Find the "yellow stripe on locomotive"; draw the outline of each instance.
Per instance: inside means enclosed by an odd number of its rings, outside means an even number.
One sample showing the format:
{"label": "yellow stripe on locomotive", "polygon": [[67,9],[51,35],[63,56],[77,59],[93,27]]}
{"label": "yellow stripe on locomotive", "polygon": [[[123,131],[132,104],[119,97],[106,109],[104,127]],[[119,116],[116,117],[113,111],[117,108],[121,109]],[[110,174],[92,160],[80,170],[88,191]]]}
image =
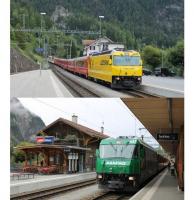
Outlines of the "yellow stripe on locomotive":
{"label": "yellow stripe on locomotive", "polygon": [[113,88],[128,88],[136,86],[141,84],[142,70],[142,63],[141,58],[139,53],[135,51],[113,51],[112,53],[108,54],[95,55],[90,57],[90,65],[88,71],[88,76],[94,79],[101,80],[110,83]]}

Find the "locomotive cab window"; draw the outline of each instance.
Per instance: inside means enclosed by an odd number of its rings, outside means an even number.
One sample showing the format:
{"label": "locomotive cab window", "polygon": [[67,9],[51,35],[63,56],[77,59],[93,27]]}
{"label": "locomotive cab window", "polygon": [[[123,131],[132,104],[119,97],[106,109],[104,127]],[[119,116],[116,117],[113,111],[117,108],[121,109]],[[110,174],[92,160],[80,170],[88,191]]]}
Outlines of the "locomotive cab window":
{"label": "locomotive cab window", "polygon": [[113,61],[113,65],[118,66],[137,66],[141,65],[141,60],[139,56],[114,56]]}
{"label": "locomotive cab window", "polygon": [[138,152],[137,147],[136,145],[126,144],[128,145],[120,144],[122,145],[115,144],[111,144],[113,145],[101,145],[100,148],[100,158],[119,158],[117,157],[122,158],[120,157],[125,158],[126,158],[130,159],[135,158],[138,156]]}

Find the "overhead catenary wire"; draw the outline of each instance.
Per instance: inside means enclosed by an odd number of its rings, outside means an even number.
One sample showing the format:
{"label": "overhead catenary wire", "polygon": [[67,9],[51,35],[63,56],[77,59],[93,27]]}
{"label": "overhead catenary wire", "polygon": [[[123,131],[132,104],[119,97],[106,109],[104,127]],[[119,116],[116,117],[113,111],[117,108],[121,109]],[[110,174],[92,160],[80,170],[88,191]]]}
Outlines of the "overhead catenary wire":
{"label": "overhead catenary wire", "polygon": [[[73,113],[75,114],[75,112],[74,112],[71,113],[64,110],[60,108],[49,103],[37,98],[33,98],[33,100],[43,104],[51,108],[63,113],[63,114],[65,113],[69,116],[71,117]],[[92,122],[84,118],[79,116],[79,119],[89,125],[90,125],[90,128],[94,129],[99,132],[100,132],[99,130],[99,126],[96,124],[95,124]],[[113,133],[113,131],[112,131],[107,128],[104,129],[108,132],[106,133]],[[91,126],[92,125],[94,126]],[[97,128],[94,128],[95,127]]]}
{"label": "overhead catenary wire", "polygon": [[[127,109],[127,106],[120,100],[122,99],[117,99],[117,101],[131,116],[131,118],[132,116],[135,121],[135,125],[137,121],[137,120],[141,123],[144,128],[145,128],[146,132],[148,132],[149,136],[144,136],[145,139],[149,139],[148,138],[153,140],[153,143],[151,144],[156,145],[160,145],[158,142],[152,135],[144,126],[139,120],[131,111],[128,107]],[[137,137],[136,132],[136,126],[135,129],[135,134]],[[142,136],[138,137],[141,138],[141,137]],[[146,142],[150,143],[147,141],[146,141]]]}

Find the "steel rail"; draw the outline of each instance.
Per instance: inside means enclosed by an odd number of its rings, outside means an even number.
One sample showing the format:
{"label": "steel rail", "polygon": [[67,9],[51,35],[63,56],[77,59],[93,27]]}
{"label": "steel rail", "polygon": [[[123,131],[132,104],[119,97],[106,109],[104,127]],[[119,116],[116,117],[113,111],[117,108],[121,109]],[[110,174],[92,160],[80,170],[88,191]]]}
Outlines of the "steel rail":
{"label": "steel rail", "polygon": [[122,91],[125,93],[135,97],[142,98],[161,98],[163,97],[152,93],[149,93],[141,90],[135,89],[133,89],[129,91]]}
{"label": "steel rail", "polygon": [[104,192],[106,193],[102,193],[96,196],[97,197],[93,197],[89,199],[86,200],[121,200],[128,199],[133,196],[129,194],[122,194],[110,192]]}
{"label": "steel rail", "polygon": [[88,186],[96,183],[96,179],[90,179],[88,180],[86,182],[86,180],[73,183],[60,186],[57,186],[43,189],[31,192],[18,194],[17,195],[13,195],[9,198],[12,200],[35,200],[44,199],[48,199],[48,197],[54,196],[60,194],[60,193],[64,193],[69,191],[78,189],[82,187]]}
{"label": "steel rail", "polygon": [[[89,87],[85,87],[79,83],[78,83],[71,78],[68,78],[70,77],[64,75],[55,65],[56,64],[50,64],[53,66],[52,69],[53,71],[60,79],[70,91],[71,92],[73,96],[78,97],[100,97],[103,95],[98,93],[96,90],[95,92],[90,90]],[[136,89],[126,90],[123,89],[118,92],[122,92],[123,94],[127,94],[130,99],[130,97],[135,98],[158,98],[163,97],[158,95],[149,93],[141,90]],[[109,88],[110,90],[112,89],[110,88]],[[75,78],[77,77],[76,75]],[[111,90],[114,91],[116,90]]]}
{"label": "steel rail", "polygon": [[77,83],[71,79],[67,77],[58,70],[56,68],[52,68],[53,71],[63,83],[69,90],[71,94],[75,97],[99,97],[99,95],[98,95],[92,91]]}

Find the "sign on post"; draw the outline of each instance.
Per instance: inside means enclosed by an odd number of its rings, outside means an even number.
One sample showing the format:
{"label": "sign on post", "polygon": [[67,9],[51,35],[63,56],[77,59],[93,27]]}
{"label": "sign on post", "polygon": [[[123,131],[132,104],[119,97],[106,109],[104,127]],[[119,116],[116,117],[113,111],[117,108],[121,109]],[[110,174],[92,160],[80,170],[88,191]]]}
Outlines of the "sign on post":
{"label": "sign on post", "polygon": [[35,48],[36,52],[40,53],[43,52],[44,52],[44,48],[36,48],[36,50]]}
{"label": "sign on post", "polygon": [[157,140],[174,141],[178,140],[178,134],[176,133],[160,133],[158,134],[157,135]]}

